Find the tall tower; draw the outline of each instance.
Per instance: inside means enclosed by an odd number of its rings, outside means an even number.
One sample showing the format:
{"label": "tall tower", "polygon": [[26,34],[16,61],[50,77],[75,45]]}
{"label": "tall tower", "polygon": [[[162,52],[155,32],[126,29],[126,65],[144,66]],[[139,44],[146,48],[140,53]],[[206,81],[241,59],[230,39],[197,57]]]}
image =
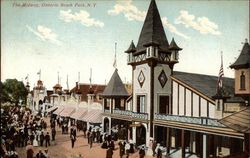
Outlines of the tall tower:
{"label": "tall tower", "polygon": [[128,54],[128,65],[131,65],[133,69],[132,71],[133,89],[133,111],[139,113],[148,113],[148,120],[149,124],[147,125],[148,129],[147,137],[153,137],[153,120],[155,112],[162,113],[171,113],[171,80],[170,76],[173,70],[174,64],[178,63],[178,52],[182,49],[177,46],[173,38],[169,46],[162,23],[161,19],[155,0],[151,0],[151,1],[139,38],[136,48],[132,40],[128,49],[124,52]]}
{"label": "tall tower", "polygon": [[244,45],[240,54],[235,63],[229,67],[235,70],[235,95],[242,97],[246,102],[247,105],[250,106],[250,46],[247,40],[246,38]]}

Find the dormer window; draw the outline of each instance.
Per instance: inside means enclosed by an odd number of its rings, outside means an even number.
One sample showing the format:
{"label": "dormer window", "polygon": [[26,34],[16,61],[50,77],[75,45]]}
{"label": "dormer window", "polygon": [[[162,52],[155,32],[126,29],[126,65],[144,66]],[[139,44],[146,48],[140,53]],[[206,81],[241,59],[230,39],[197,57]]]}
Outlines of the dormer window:
{"label": "dormer window", "polygon": [[245,75],[243,71],[241,72],[240,81],[240,90],[245,90]]}
{"label": "dormer window", "polygon": [[158,55],[158,47],[150,46],[151,47],[147,47],[146,52],[147,59],[148,58],[153,57],[157,57]]}
{"label": "dormer window", "polygon": [[178,50],[173,50],[171,54],[171,61],[178,61],[179,57],[179,53]]}

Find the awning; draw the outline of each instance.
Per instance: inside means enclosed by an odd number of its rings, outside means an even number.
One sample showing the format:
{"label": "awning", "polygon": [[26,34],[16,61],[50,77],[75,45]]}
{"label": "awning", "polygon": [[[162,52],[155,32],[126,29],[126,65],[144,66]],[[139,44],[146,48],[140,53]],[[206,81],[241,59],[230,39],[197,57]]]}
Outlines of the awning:
{"label": "awning", "polygon": [[58,106],[53,106],[51,107],[46,110],[48,113],[52,112],[58,108]]}
{"label": "awning", "polygon": [[87,115],[87,109],[85,108],[78,108],[80,109],[76,109],[78,110],[69,117],[75,119],[77,120],[80,120],[86,113]]}
{"label": "awning", "polygon": [[61,107],[58,107],[58,109],[52,113],[58,115],[63,111],[64,107],[63,106],[59,106]]}
{"label": "awning", "polygon": [[81,118],[81,120],[86,122],[93,123],[102,123],[102,110],[98,110],[97,109],[93,110],[88,111],[88,113]]}
{"label": "awning", "polygon": [[232,129],[238,131],[242,133],[250,133],[250,107],[246,108],[240,111],[234,113],[226,117],[222,118],[219,122]]}
{"label": "awning", "polygon": [[59,115],[63,117],[69,117],[75,112],[76,108],[74,107],[66,107],[68,106],[64,107],[64,109],[62,111],[62,113],[61,111]]}

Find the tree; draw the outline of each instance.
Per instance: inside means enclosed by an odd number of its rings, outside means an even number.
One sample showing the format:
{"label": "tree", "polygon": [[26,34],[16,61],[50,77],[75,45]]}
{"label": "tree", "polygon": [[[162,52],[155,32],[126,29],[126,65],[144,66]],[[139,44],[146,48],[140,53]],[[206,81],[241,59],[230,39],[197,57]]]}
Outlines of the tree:
{"label": "tree", "polygon": [[28,92],[22,81],[18,81],[17,79],[7,79],[3,84],[1,81],[1,91],[2,89],[1,96],[1,103],[7,103],[5,102],[15,103],[13,104],[18,105],[20,99],[21,100],[25,102],[26,102],[26,99]]}

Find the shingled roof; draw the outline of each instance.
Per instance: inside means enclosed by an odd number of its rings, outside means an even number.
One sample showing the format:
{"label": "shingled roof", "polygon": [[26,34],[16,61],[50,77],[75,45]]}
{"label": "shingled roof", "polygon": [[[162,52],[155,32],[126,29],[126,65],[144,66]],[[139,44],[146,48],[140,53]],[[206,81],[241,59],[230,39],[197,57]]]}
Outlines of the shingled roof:
{"label": "shingled roof", "polygon": [[136,50],[133,40],[132,41],[129,47],[125,52],[126,53],[135,52]]}
{"label": "shingled roof", "polygon": [[129,96],[129,95],[118,73],[118,70],[116,69],[113,74],[108,84],[104,90],[104,91],[101,95],[105,97],[105,96],[108,97],[125,97]]}
{"label": "shingled roof", "polygon": [[137,46],[137,52],[140,52],[146,50],[145,45],[152,44],[160,45],[159,46],[160,50],[165,51],[163,50],[167,51],[168,49],[169,44],[167,40],[160,16],[155,0],[151,0],[151,2],[145,19],[140,35]]}
{"label": "shingled roof", "polygon": [[242,133],[250,133],[250,107],[248,107],[240,111],[234,113],[226,117],[222,118],[219,122],[232,129],[238,131]]}
{"label": "shingled roof", "polygon": [[[174,71],[173,73],[173,77],[182,82],[195,89],[208,97],[212,99],[216,92],[218,77],[216,76],[212,76],[200,74],[191,73]],[[227,101],[236,102],[244,102],[244,100],[242,98],[234,96],[234,79],[224,77],[223,80],[223,90],[225,95],[230,96],[230,99]]]}
{"label": "shingled roof", "polygon": [[247,39],[246,41],[239,56],[235,62],[235,63],[230,66],[230,68],[238,69],[239,68],[250,68],[250,46],[248,42],[247,43]]}

